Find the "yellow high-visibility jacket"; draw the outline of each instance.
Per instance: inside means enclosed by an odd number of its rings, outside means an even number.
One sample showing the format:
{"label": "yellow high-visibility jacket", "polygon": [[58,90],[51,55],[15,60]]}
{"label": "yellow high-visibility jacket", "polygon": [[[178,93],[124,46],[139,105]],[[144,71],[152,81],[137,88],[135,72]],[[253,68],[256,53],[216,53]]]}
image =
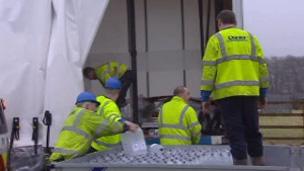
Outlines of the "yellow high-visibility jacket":
{"label": "yellow high-visibility jacket", "polygon": [[256,37],[255,39],[249,32],[233,27],[231,28],[227,28],[213,35],[208,42],[203,60],[202,79],[201,90],[208,91],[212,91],[212,98],[215,100],[233,96],[259,96],[260,88],[269,88],[269,76],[268,67],[261,46]]}
{"label": "yellow high-visibility jacket", "polygon": [[[96,98],[99,103],[100,101],[100,106],[98,107],[97,114],[103,119],[101,120],[108,121],[110,124],[111,122],[110,127],[112,129],[116,129],[116,126],[120,127],[124,125],[119,120],[122,118],[122,114],[119,108],[115,102],[115,101],[104,96],[100,96]],[[119,134],[115,134],[117,135],[104,136],[97,139],[93,141],[92,145],[91,145],[95,150],[100,151],[110,150],[111,148],[116,147],[121,145],[121,135]]]}
{"label": "yellow high-visibility jacket", "polygon": [[125,73],[128,69],[127,65],[125,64],[121,64],[116,61],[112,61],[102,65],[102,66],[96,68],[96,74],[99,81],[104,85],[109,78],[114,77],[121,78]]}
{"label": "yellow high-visibility jacket", "polygon": [[101,117],[94,112],[81,107],[75,107],[64,122],[64,126],[61,131],[58,138],[53,152],[50,158],[51,161],[62,160],[74,158],[85,154],[89,149],[94,138],[98,138],[102,136],[113,135],[120,133],[124,131],[123,125],[117,125],[116,129],[111,128],[109,122],[105,122]]}
{"label": "yellow high-visibility jacket", "polygon": [[159,132],[160,136],[160,141],[162,145],[185,145],[198,144],[200,140],[201,134],[201,130],[202,128],[198,120],[197,115],[194,109],[185,102],[182,98],[178,96],[174,96],[171,101],[164,104],[161,109],[158,119]]}

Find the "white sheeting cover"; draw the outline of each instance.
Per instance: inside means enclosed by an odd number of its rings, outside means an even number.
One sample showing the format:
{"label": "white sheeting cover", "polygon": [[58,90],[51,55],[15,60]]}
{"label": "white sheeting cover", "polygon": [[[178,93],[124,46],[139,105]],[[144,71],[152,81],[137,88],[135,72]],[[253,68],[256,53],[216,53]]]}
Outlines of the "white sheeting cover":
{"label": "white sheeting cover", "polygon": [[[38,116],[42,119],[44,110],[50,110],[53,115],[53,121],[51,139],[51,143],[53,144],[62,126],[64,120],[74,104],[75,98],[79,92],[83,91],[83,81],[81,70],[86,60],[91,45],[100,22],[108,4],[108,0],[44,0],[0,0],[0,89],[0,96],[8,100],[9,105],[6,116],[10,126],[12,117],[17,116],[21,118],[21,140],[16,144],[21,145],[29,145],[34,143],[31,141],[32,127],[31,129],[32,117]],[[40,137],[45,141],[45,131],[41,131]]]}

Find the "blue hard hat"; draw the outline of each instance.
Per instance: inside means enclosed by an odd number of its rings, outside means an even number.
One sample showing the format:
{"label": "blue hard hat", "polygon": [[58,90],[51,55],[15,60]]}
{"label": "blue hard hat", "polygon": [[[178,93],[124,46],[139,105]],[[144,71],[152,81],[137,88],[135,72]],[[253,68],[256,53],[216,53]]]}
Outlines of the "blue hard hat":
{"label": "blue hard hat", "polygon": [[97,105],[101,104],[96,100],[96,97],[93,93],[89,92],[83,92],[79,94],[76,101],[76,105],[78,103],[89,102],[93,102],[97,104]]}
{"label": "blue hard hat", "polygon": [[122,88],[122,84],[120,80],[116,77],[112,77],[110,78],[106,81],[105,88],[110,89],[120,89]]}

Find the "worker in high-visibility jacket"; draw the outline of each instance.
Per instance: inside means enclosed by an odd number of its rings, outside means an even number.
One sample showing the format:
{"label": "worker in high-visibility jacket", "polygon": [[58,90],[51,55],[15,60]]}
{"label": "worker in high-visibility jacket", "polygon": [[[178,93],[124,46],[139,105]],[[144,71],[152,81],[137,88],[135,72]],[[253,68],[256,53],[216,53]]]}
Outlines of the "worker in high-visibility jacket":
{"label": "worker in high-visibility jacket", "polygon": [[129,67],[125,64],[120,63],[116,61],[112,61],[101,65],[95,68],[89,67],[84,68],[83,72],[84,76],[90,80],[99,80],[99,81],[105,88],[106,81],[110,78],[115,77],[119,78],[122,83],[122,87],[120,91],[120,95],[116,101],[119,107],[124,107],[126,104],[126,99],[127,92],[129,88],[134,80],[134,75],[132,71],[127,68]]}
{"label": "worker in high-visibility jacket", "polygon": [[161,108],[158,119],[159,132],[160,136],[160,141],[162,145],[186,145],[197,144],[200,142],[201,134],[201,130],[202,128],[198,120],[197,114],[195,110],[188,104],[190,97],[190,93],[188,89],[183,86],[178,86],[174,91],[174,95],[172,99],[164,104]]}
{"label": "worker in high-visibility jacket", "polygon": [[209,38],[203,59],[203,67],[202,76],[201,93],[203,112],[208,112],[209,108],[209,96],[218,103],[224,118],[224,124],[229,138],[232,156],[235,164],[240,165],[247,165],[247,151],[254,165],[263,165],[263,153],[262,136],[259,131],[258,114],[258,103],[263,108],[266,103],[265,97],[269,86],[269,76],[268,67],[263,52],[262,48],[257,38],[250,33],[242,29],[236,27],[236,21],[234,13],[229,10],[224,10],[218,14],[217,21],[220,31]]}
{"label": "worker in high-visibility jacket", "polygon": [[[97,97],[97,101],[101,103],[97,110],[97,114],[105,120],[121,120],[124,122],[129,122],[125,119],[124,119],[120,110],[115,101],[116,101],[119,96],[120,88],[121,90],[122,86],[121,81],[114,77],[109,79],[108,79],[105,85],[106,93],[106,95]],[[121,144],[121,135],[119,134],[115,134],[117,135],[104,136],[93,141],[91,151],[102,151],[109,150],[116,147],[116,148],[120,146]],[[112,129],[116,129],[114,124]]]}
{"label": "worker in high-visibility jacket", "polygon": [[[116,119],[105,121],[95,112],[99,103],[96,99],[95,95],[89,92],[82,92],[77,98],[76,102],[76,106],[66,119],[64,125],[55,144],[55,147],[50,157],[50,161],[61,161],[67,159],[71,159],[85,154],[89,151],[92,141],[96,138],[109,135],[113,135],[124,132],[127,128],[132,131],[136,130],[138,126],[132,123],[124,123]],[[116,127],[113,130],[113,125]]]}

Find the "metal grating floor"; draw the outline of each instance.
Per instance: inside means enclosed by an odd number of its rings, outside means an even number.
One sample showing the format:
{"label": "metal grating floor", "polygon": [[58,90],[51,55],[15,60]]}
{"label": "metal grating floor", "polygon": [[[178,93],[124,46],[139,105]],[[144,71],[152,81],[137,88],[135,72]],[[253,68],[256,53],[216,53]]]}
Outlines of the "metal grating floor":
{"label": "metal grating floor", "polygon": [[150,150],[147,154],[134,156],[130,155],[126,155],[123,151],[115,151],[111,153],[107,153],[103,154],[99,153],[95,154],[96,156],[87,160],[86,162],[93,163],[101,163],[105,164],[105,163],[113,165],[118,164],[129,164],[131,163],[135,165],[147,164],[154,165],[186,165],[184,164],[195,165],[203,164],[208,165],[218,164],[225,165],[232,165],[232,158],[228,148],[224,148],[220,149],[216,148],[205,148],[198,147],[194,148],[165,148],[161,150],[154,151]]}

